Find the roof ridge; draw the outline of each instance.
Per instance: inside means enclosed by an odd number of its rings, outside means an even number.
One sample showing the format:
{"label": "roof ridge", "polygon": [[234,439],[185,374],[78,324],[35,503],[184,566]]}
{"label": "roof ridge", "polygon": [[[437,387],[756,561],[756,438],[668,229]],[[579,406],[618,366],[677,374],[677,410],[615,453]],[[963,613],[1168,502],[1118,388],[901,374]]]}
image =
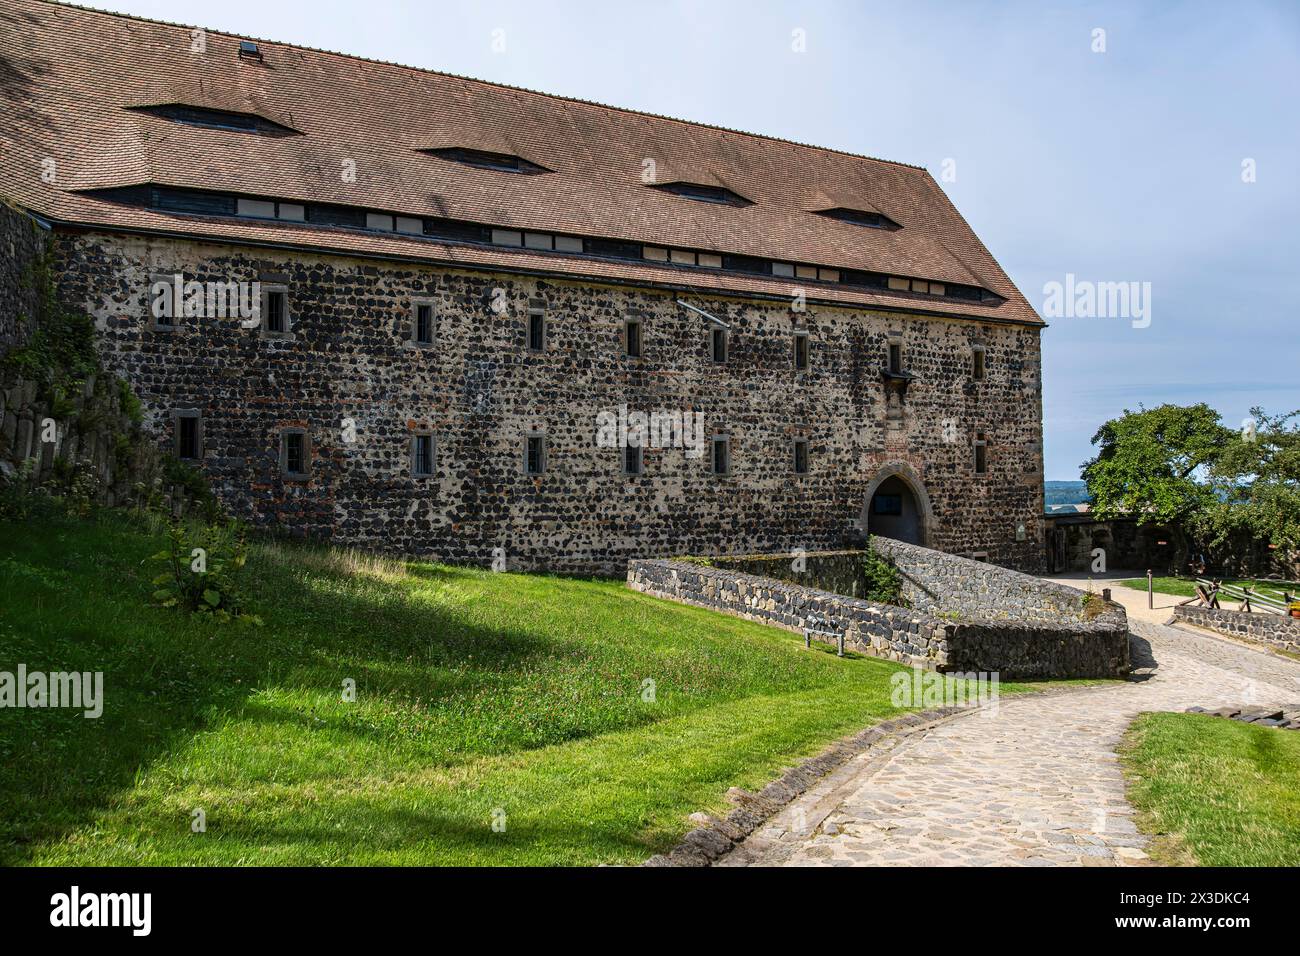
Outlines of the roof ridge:
{"label": "roof ridge", "polygon": [[776,136],[748,131],[590,100],[579,97],[553,93],[459,74],[279,40],[241,35],[192,24],[181,23],[58,0],[38,0],[49,5],[90,12],[140,22],[189,29],[201,29],[221,36],[344,58],[438,76],[574,103],[706,129],[815,150],[856,159],[927,172],[927,167],[901,161],[882,158]]}

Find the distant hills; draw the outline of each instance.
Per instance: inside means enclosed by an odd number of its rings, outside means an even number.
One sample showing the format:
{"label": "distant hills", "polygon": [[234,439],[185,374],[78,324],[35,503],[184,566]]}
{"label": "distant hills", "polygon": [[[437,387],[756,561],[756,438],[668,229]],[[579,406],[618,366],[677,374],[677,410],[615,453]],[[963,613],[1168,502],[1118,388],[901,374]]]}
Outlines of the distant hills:
{"label": "distant hills", "polygon": [[1044,481],[1045,494],[1044,505],[1045,511],[1060,513],[1075,510],[1075,506],[1089,504],[1092,500],[1087,492],[1086,483],[1082,481]]}

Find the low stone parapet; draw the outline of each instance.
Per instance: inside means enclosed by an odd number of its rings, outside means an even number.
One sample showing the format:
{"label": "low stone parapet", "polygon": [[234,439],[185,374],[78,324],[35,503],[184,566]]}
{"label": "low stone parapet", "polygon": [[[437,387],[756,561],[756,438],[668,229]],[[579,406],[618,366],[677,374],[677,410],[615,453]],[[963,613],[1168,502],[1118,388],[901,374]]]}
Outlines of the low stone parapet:
{"label": "low stone parapet", "polygon": [[1188,623],[1270,648],[1300,655],[1300,620],[1266,612],[1244,612],[1190,605],[1178,605],[1174,611],[1175,620]]}
{"label": "low stone parapet", "polygon": [[[631,560],[628,566],[628,586],[643,593],[724,612],[801,633],[810,628],[844,635],[846,648],[877,657],[946,672],[997,671],[1004,679],[1123,676],[1129,669],[1128,626],[1122,607],[1106,603],[1090,617],[1085,613],[1086,595],[1072,589],[1073,597],[1054,592],[1059,586],[1043,582],[1054,594],[1036,601],[1044,610],[1036,620],[986,619],[935,610],[907,608],[873,602],[758,575],[686,561],[660,560]],[[813,633],[813,638],[831,644],[835,636]]]}

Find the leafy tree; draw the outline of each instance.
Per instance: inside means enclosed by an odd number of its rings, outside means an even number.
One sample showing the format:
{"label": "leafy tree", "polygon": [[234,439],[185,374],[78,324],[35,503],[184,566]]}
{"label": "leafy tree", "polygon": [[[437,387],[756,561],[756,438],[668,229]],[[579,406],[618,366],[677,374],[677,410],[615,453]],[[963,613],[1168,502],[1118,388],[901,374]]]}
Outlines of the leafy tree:
{"label": "leafy tree", "polygon": [[1209,479],[1215,497],[1201,521],[1212,545],[1221,544],[1233,535],[1265,541],[1287,551],[1300,550],[1300,410],[1270,417],[1261,407],[1251,409],[1254,428],[1245,428],[1224,446],[1210,471]]}
{"label": "leafy tree", "polygon": [[1084,463],[1082,474],[1094,503],[1094,512],[1103,519],[1125,514],[1136,516],[1139,524],[1173,524],[1190,521],[1194,524],[1216,501],[1208,476],[1227,448],[1238,436],[1222,424],[1220,415],[1204,403],[1187,407],[1165,404],[1152,409],[1126,410],[1122,416],[1104,423],[1091,440],[1099,448],[1096,456]]}

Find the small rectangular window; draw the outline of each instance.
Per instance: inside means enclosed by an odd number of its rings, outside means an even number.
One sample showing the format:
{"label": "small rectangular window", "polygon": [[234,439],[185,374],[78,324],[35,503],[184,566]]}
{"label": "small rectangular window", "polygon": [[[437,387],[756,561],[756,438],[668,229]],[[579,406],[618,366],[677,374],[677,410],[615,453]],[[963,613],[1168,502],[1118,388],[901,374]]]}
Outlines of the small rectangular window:
{"label": "small rectangular window", "polygon": [[432,345],[434,340],[434,323],[433,304],[425,302],[417,302],[414,306],[414,316],[412,330],[412,341],[419,345]]}
{"label": "small rectangular window", "polygon": [[186,461],[196,461],[202,458],[201,433],[201,420],[198,410],[187,409],[173,412],[174,438],[174,451],[177,458]]}
{"label": "small rectangular window", "polygon": [[727,475],[730,471],[729,440],[728,436],[714,436],[712,440],[711,449],[712,453],[711,458],[712,472],[717,475]]}
{"label": "small rectangular window", "polygon": [[635,318],[628,318],[625,323],[625,353],[628,357],[637,358],[642,357],[642,320]]}
{"label": "small rectangular window", "polygon": [[643,448],[638,445],[636,446],[629,445],[624,447],[624,473],[628,475],[638,475],[642,474],[644,465],[643,454]]}
{"label": "small rectangular window", "polygon": [[290,321],[288,309],[287,291],[282,287],[270,287],[263,285],[261,290],[262,324],[262,330],[267,333],[276,334],[287,334],[290,330]]}
{"label": "small rectangular window", "polygon": [[808,332],[795,331],[793,340],[794,346],[794,366],[796,370],[803,370],[808,368],[809,360]]}
{"label": "small rectangular window", "polygon": [[308,476],[310,465],[310,448],[308,436],[304,428],[282,430],[280,459],[282,475],[291,478],[304,478]]}
{"label": "small rectangular window", "polygon": [[793,466],[795,474],[807,474],[809,470],[809,443],[807,439],[799,438],[794,440],[794,457]]}
{"label": "small rectangular window", "polygon": [[977,474],[987,474],[987,444],[983,433],[978,433],[974,445],[974,472]]}
{"label": "small rectangular window", "polygon": [[902,346],[900,342],[890,342],[888,346],[888,367],[890,372],[897,374],[902,372],[902,363],[901,352]]}
{"label": "small rectangular window", "polygon": [[976,380],[983,380],[985,377],[985,350],[982,348],[975,348],[972,353],[972,377]]}
{"label": "small rectangular window", "polygon": [[715,328],[711,330],[711,355],[713,363],[725,363],[728,359],[728,341],[727,330],[719,328]]}
{"label": "small rectangular window", "polygon": [[534,310],[529,312],[528,321],[528,350],[537,352],[544,351],[546,342],[546,326],[544,312]]}
{"label": "small rectangular window", "polygon": [[417,477],[428,477],[434,474],[435,461],[434,450],[434,439],[432,434],[417,434],[412,437],[412,474]]}
{"label": "small rectangular window", "polygon": [[525,473],[529,475],[542,475],[546,467],[546,440],[544,435],[538,434],[528,435],[526,440],[525,457]]}

